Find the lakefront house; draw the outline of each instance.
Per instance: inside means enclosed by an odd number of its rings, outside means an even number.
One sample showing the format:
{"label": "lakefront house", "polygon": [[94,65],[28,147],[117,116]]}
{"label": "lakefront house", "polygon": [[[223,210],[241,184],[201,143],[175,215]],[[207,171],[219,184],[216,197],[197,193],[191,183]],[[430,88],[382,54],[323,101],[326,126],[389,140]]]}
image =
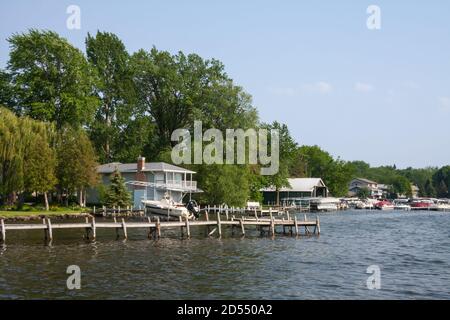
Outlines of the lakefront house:
{"label": "lakefront house", "polygon": [[[105,164],[98,166],[97,171],[100,176],[100,184],[106,187],[111,183],[110,179],[115,170],[119,171],[124,179],[130,193],[134,209],[142,208],[141,200],[161,200],[167,192],[175,202],[182,202],[184,197],[193,193],[202,192],[197,187],[197,182],[192,179],[195,172],[190,170],[163,162],[145,162],[145,157],[139,157],[136,163],[122,163],[116,162]],[[87,202],[93,204],[101,203],[100,199],[99,188],[88,190],[87,197]]]}

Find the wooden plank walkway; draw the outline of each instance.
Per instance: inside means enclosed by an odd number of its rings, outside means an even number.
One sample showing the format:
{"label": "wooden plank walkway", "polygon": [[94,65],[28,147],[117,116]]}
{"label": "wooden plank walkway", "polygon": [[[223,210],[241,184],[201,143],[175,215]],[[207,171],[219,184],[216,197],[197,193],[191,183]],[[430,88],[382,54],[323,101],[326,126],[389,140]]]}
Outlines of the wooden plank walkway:
{"label": "wooden plank walkway", "polygon": [[[44,218],[41,224],[37,223],[33,224],[8,224],[2,219],[0,224],[1,232],[1,242],[6,242],[6,231],[44,230],[44,238],[50,242],[53,238],[53,230],[64,229],[84,229],[86,239],[95,239],[97,230],[100,229],[116,229],[116,237],[120,237],[120,230],[125,240],[128,236],[127,229],[148,229],[148,237],[156,239],[161,237],[161,229],[180,228],[182,238],[186,230],[187,238],[190,238],[192,227],[206,227],[208,236],[212,236],[216,231],[221,238],[223,228],[230,227],[233,235],[236,229],[240,230],[241,235],[245,236],[246,227],[254,227],[262,233],[266,232],[263,228],[267,228],[267,233],[274,237],[277,232],[276,228],[281,226],[284,234],[288,228],[290,235],[301,235],[303,230],[303,234],[307,235],[314,234],[320,234],[320,221],[318,217],[314,220],[307,220],[306,215],[304,220],[298,220],[296,216],[279,219],[272,217],[268,218],[254,217],[242,217],[236,218],[235,216],[227,217],[223,221],[220,214],[215,214],[216,220],[210,220],[208,213],[205,220],[188,220],[170,221],[161,221],[159,217],[153,220],[147,216],[146,221],[136,222],[138,221],[126,222],[123,218],[119,221],[116,217],[111,222],[101,221],[96,221],[94,216],[90,219],[86,218],[85,222],[71,223],[52,223],[50,219]],[[309,228],[314,228],[312,233]],[[212,232],[209,228],[213,228]]]}

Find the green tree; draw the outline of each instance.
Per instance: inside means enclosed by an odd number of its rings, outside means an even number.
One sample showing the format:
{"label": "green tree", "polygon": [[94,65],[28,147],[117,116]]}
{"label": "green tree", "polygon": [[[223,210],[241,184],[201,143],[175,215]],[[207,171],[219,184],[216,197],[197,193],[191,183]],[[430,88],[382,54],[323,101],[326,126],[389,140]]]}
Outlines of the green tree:
{"label": "green tree", "polygon": [[11,84],[11,78],[10,74],[5,71],[0,69],[0,106],[5,106],[11,109],[13,108],[14,102],[14,93],[13,88]]}
{"label": "green tree", "polygon": [[250,195],[249,175],[250,173],[247,165],[242,165],[213,164],[209,165],[197,165],[196,168],[198,184],[205,191],[197,195],[197,199],[203,203],[213,204],[217,205],[226,204],[229,206],[244,206],[249,199]]}
{"label": "green tree", "polygon": [[17,191],[23,190],[23,169],[24,147],[22,142],[23,128],[21,128],[20,119],[16,117],[13,113],[5,108],[0,107],[0,194],[3,202],[11,206],[16,200]]}
{"label": "green tree", "polygon": [[125,184],[125,180],[124,179],[118,170],[115,170],[111,177],[111,183],[108,188],[106,192],[105,199],[105,204],[110,207],[126,207],[131,205],[131,196]]}
{"label": "green tree", "polygon": [[97,159],[93,146],[84,130],[80,129],[75,129],[68,126],[60,129],[57,144],[57,176],[59,183],[59,188],[60,196],[65,195],[65,204],[68,205],[69,199],[76,192],[78,195],[78,202],[80,206],[85,206],[86,203],[85,190],[96,185],[98,181],[97,166],[98,166]]}
{"label": "green tree", "polygon": [[32,133],[29,137],[29,139],[22,139],[26,142],[24,157],[24,166],[23,170],[24,182],[24,190],[30,193],[34,192],[43,194],[45,209],[49,210],[48,192],[54,189],[57,182],[55,174],[56,166],[56,157],[54,149],[51,147],[49,134],[52,134],[52,131],[48,124],[24,118],[22,121],[22,126],[31,126]]}
{"label": "green tree", "polygon": [[445,166],[436,171],[432,178],[433,184],[437,194],[437,197],[444,198],[450,197],[448,186],[450,186],[450,166]]}
{"label": "green tree", "polygon": [[[265,183],[268,188],[270,186],[275,188],[276,192],[276,203],[278,206],[280,202],[279,193],[281,188],[290,186],[288,179],[290,177],[289,168],[291,167],[296,155],[297,144],[291,136],[288,128],[286,124],[281,124],[275,121],[271,124],[263,124],[260,128],[266,129],[270,137],[271,130],[278,130],[279,142],[279,169],[277,173],[273,175],[269,175],[265,177]],[[268,140],[268,145],[271,146],[271,137]],[[272,149],[271,151],[269,147],[269,152],[272,153]]]}
{"label": "green tree", "polygon": [[426,197],[436,197],[436,191],[434,187],[431,179],[428,179],[425,184],[423,190],[422,192],[421,190],[421,196]]}
{"label": "green tree", "polygon": [[362,199],[366,199],[370,197],[371,195],[371,191],[366,187],[362,187],[364,188],[359,189],[357,194],[358,198]]}
{"label": "green tree", "polygon": [[89,66],[82,52],[74,47],[53,31],[40,31],[33,29],[27,33],[21,34],[15,34],[8,39],[11,48],[8,69],[12,77],[11,81],[13,85],[17,100],[14,110],[17,114],[26,115],[38,120],[55,122],[58,130],[66,124],[77,126],[85,124],[91,120],[95,109],[98,104],[98,100],[93,94],[93,79]]}
{"label": "green tree", "polygon": [[[95,120],[90,127],[91,137],[98,152],[100,161],[107,162],[120,158],[128,158],[127,150],[131,152],[133,159],[141,153],[148,137],[148,131],[151,127],[151,123],[145,121],[136,105],[136,95],[134,87],[132,70],[130,64],[130,57],[123,43],[116,35],[106,32],[98,32],[94,37],[88,33],[86,40],[86,47],[87,57],[97,76],[95,91],[101,103],[95,114]],[[133,143],[124,143],[123,139],[131,136]],[[137,145],[138,150],[130,151],[130,147],[135,149]]]}
{"label": "green tree", "polygon": [[205,60],[195,54],[186,55],[181,52],[175,55],[154,48],[149,52],[142,50],[132,55],[134,81],[142,114],[149,114],[155,125],[157,140],[153,144],[157,151],[175,145],[171,140],[171,134],[175,129],[184,128],[192,128],[194,120],[202,121],[204,129],[215,127],[222,130],[229,128],[243,128],[256,127],[257,121],[257,114],[255,109],[251,104],[251,97],[239,87],[234,85],[225,73],[223,64],[216,60]]}

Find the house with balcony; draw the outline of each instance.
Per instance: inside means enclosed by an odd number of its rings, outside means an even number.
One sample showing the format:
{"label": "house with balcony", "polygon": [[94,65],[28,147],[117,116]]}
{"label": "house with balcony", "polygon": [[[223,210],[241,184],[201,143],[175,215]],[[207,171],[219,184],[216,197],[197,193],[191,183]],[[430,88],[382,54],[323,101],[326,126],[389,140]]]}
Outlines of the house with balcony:
{"label": "house with balcony", "polygon": [[[192,180],[195,172],[181,167],[162,162],[145,162],[145,157],[139,157],[136,163],[121,163],[117,162],[100,165],[97,169],[101,183],[105,187],[109,186],[112,173],[117,169],[124,179],[132,198],[134,209],[142,208],[141,200],[161,200],[167,192],[176,202],[183,202],[183,198],[186,196],[190,197],[192,193],[203,192],[197,186],[197,182]],[[87,202],[93,204],[101,202],[98,188],[87,191]]]}
{"label": "house with balcony", "polygon": [[373,198],[382,198],[383,196],[383,191],[378,183],[364,178],[356,178],[351,181],[349,187],[349,196],[356,196],[360,190],[364,189],[368,189],[370,193],[370,197]]}

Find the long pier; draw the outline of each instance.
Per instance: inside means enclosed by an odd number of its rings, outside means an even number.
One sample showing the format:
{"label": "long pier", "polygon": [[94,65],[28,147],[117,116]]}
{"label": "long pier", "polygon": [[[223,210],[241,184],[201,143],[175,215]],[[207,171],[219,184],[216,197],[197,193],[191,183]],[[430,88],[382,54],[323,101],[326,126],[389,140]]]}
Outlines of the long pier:
{"label": "long pier", "polygon": [[[3,218],[0,222],[1,232],[1,242],[5,243],[7,231],[43,230],[45,241],[53,241],[53,230],[62,229],[80,229],[84,230],[86,239],[96,239],[98,229],[115,229],[117,238],[122,234],[123,238],[128,238],[128,229],[148,229],[148,239],[156,239],[161,238],[162,230],[168,229],[179,228],[182,237],[191,238],[191,228],[198,227],[206,227],[207,236],[212,236],[215,232],[220,238],[225,228],[230,228],[233,235],[237,232],[244,236],[249,227],[253,227],[261,232],[261,234],[267,233],[274,237],[277,232],[277,228],[282,228],[283,234],[302,235],[320,234],[320,221],[318,217],[314,220],[307,220],[306,215],[303,220],[298,220],[297,216],[284,218],[274,218],[272,215],[270,218],[250,217],[242,217],[236,218],[235,216],[227,217],[223,221],[220,214],[215,214],[216,219],[211,220],[208,213],[205,220],[182,220],[180,216],[179,221],[162,221],[159,217],[152,220],[151,217],[146,217],[146,221],[138,221],[128,222],[123,218],[120,220],[114,217],[113,221],[109,222],[103,221],[96,221],[94,217],[90,218],[86,217],[85,222],[73,223],[52,223],[49,218],[43,218],[42,223],[28,224],[5,224]],[[312,232],[309,228],[313,228]]]}

